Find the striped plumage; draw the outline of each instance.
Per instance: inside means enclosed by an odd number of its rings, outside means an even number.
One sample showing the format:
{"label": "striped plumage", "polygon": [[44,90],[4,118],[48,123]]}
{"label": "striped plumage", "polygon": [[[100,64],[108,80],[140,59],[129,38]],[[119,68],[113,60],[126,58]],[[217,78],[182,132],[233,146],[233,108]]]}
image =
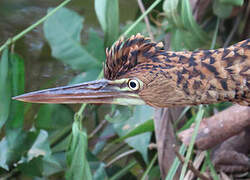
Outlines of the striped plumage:
{"label": "striped plumage", "polygon": [[243,105],[249,105],[250,101],[249,87],[250,79],[250,39],[245,40],[227,48],[222,48],[214,50],[178,51],[180,52],[164,51],[162,43],[154,43],[149,38],[145,38],[139,34],[125,41],[121,38],[107,53],[106,64],[104,70],[105,78],[110,80],[136,77],[143,81],[143,88],[138,93],[141,98],[149,105],[160,107],[167,107],[177,105],[188,105],[205,104],[226,101],[230,101],[239,103]]}

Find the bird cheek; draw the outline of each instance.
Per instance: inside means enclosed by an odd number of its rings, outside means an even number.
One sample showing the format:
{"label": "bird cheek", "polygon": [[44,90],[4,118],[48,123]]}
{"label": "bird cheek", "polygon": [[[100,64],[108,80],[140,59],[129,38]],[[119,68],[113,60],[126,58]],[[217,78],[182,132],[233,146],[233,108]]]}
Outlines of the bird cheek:
{"label": "bird cheek", "polygon": [[[174,91],[174,89],[170,87],[167,88],[163,86],[164,87],[155,86],[157,87],[152,86],[150,87],[148,87],[139,92],[139,95],[145,102],[147,104],[154,107],[165,107],[169,106],[170,103],[168,99],[169,99],[169,94],[173,95]],[[171,92],[172,90],[172,94]]]}

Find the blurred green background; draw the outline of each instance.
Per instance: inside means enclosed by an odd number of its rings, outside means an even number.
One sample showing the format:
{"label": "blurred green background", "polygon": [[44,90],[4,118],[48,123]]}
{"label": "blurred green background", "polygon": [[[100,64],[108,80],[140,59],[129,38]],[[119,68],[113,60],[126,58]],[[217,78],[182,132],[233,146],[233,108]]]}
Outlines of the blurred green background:
{"label": "blurred green background", "polygon": [[[11,97],[30,91],[93,80],[102,76],[101,71],[105,56],[105,48],[110,47],[119,37],[123,32],[128,37],[133,34],[140,33],[146,36],[152,35],[156,41],[162,41],[172,50],[191,50],[216,48],[231,44],[247,37],[246,32],[247,17],[245,17],[247,3],[242,0],[219,0],[209,1],[205,8],[200,4],[195,7],[188,0],[164,0],[160,1],[146,0],[142,1],[146,9],[156,5],[148,14],[150,28],[147,27],[144,21],[136,22],[142,13],[139,8],[137,1],[131,0],[73,0],[64,7],[59,9],[42,23],[1,51],[0,70],[0,126],[1,130],[0,153],[0,178],[7,179],[118,179],[160,179],[160,173],[159,166],[156,161],[157,153],[155,149],[149,149],[150,143],[155,143],[153,118],[154,109],[148,106],[140,106],[132,107],[108,105],[44,105],[24,103],[11,100]],[[63,1],[35,0],[1,0],[0,5],[0,46],[10,39],[57,7]],[[197,116],[198,107],[187,107],[185,113],[188,120],[182,128],[175,130],[180,131],[189,127]],[[204,116],[211,116],[217,110],[222,110],[230,106],[230,102],[201,107],[205,112]],[[133,23],[135,27],[129,31]]]}

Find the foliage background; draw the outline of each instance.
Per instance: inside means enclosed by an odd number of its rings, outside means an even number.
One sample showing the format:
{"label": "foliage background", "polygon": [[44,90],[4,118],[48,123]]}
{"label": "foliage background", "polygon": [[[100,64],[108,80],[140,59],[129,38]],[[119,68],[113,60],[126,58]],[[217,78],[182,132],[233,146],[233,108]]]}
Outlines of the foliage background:
{"label": "foliage background", "polygon": [[[26,31],[18,38],[14,38],[1,47],[0,76],[0,126],[1,130],[0,153],[0,177],[4,179],[109,179],[160,179],[160,169],[157,160],[157,151],[148,147],[155,143],[153,118],[154,114],[154,109],[148,106],[141,106],[131,107],[112,105],[84,105],[80,106],[58,105],[37,105],[13,101],[11,97],[27,92],[25,84],[29,84],[30,76],[26,74],[27,68],[31,68],[18,51],[23,48],[18,45],[24,36],[28,39]],[[129,22],[120,23],[119,12],[119,0],[95,0],[90,6],[95,12],[101,28],[97,30],[90,27],[85,27],[85,18],[76,11],[66,7],[56,8],[56,12],[51,16],[44,19],[42,36],[49,45],[51,52],[48,57],[53,56],[53,60],[64,64],[67,69],[66,74],[74,75],[72,79],[66,78],[69,84],[84,82],[102,77],[102,65],[105,59],[105,48],[110,46],[122,35],[128,37],[133,34],[140,33],[153,36],[156,41],[165,41],[172,51],[182,50],[209,49],[223,46],[223,41],[225,46],[242,39],[247,20],[244,16],[245,10],[241,12],[237,10],[246,5],[243,0],[214,0],[204,9],[200,6],[201,10],[195,14],[192,5],[193,1],[183,0],[143,1],[146,9],[150,9],[149,14],[151,33],[143,20],[139,22],[141,13],[137,7],[137,16]],[[184,114],[188,119],[182,127],[175,130],[178,132],[187,128],[195,121],[199,123],[203,116],[211,116],[216,111],[223,110],[232,104],[222,103],[214,105],[195,107],[187,107]],[[65,76],[58,74],[49,81],[39,85],[41,89],[54,86],[58,80]],[[176,159],[166,179],[172,179],[180,163]],[[210,168],[212,173],[216,177],[213,167],[208,165],[211,160],[207,157],[203,167],[203,171]],[[188,160],[193,150],[192,144],[186,154]],[[47,13],[53,12],[56,6],[47,9]],[[182,173],[183,177],[185,173],[185,164]],[[171,38],[167,42],[166,35]],[[143,11],[143,16],[147,15]]]}

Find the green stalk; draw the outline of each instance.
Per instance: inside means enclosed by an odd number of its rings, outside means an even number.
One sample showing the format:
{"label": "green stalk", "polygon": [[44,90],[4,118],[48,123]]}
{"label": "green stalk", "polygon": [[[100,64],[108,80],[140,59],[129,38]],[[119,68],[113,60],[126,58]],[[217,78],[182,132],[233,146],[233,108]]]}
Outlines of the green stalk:
{"label": "green stalk", "polygon": [[117,173],[108,180],[116,180],[123,176],[124,175],[132,168],[138,163],[134,160],[135,161],[133,161],[126,166],[127,167],[122,168],[122,170]]}
{"label": "green stalk", "polygon": [[151,161],[149,165],[143,175],[141,179],[142,180],[146,180],[147,178],[148,173],[149,173],[157,159],[158,155],[157,152]]}
{"label": "green stalk", "polygon": [[189,145],[185,159],[185,161],[181,171],[180,180],[183,180],[187,169],[188,163],[190,159],[193,149],[196,137],[198,133],[199,126],[202,119],[204,112],[204,110],[201,104],[199,107],[199,112],[198,110],[197,116],[195,120],[195,126],[194,131],[192,136],[191,141]]}
{"label": "green stalk", "polygon": [[[178,157],[175,157],[175,158],[171,167],[165,179],[166,180],[172,180],[174,177],[180,164],[180,159],[179,161]],[[183,143],[180,147],[179,152],[181,155],[184,155],[185,151],[186,153],[186,148],[184,144]]]}
{"label": "green stalk", "polygon": [[147,14],[161,2],[161,0],[156,0],[142,15],[125,31],[121,36],[124,36],[125,38],[126,34],[127,36],[129,32],[134,28],[135,28],[135,27]]}
{"label": "green stalk", "polygon": [[213,37],[212,42],[210,48],[210,49],[214,49],[215,47],[217,37],[218,33],[219,26],[220,22],[220,18],[218,17],[216,22],[216,26]]}
{"label": "green stalk", "polygon": [[207,152],[206,150],[206,154],[208,161],[207,160],[208,164],[208,165],[210,169],[212,178],[215,180],[220,180],[219,176],[218,176],[214,167],[211,161],[210,154],[210,150],[208,150]]}
{"label": "green stalk", "polygon": [[38,20],[38,21],[27,28],[25,29],[21,32],[12,38],[8,39],[0,48],[0,52],[8,46],[21,38],[26,34],[42,23],[49,17],[52,15],[58,10],[62,7],[64,6],[72,0],[65,0],[65,1],[60,4],[60,5],[55,8],[42,18]]}

